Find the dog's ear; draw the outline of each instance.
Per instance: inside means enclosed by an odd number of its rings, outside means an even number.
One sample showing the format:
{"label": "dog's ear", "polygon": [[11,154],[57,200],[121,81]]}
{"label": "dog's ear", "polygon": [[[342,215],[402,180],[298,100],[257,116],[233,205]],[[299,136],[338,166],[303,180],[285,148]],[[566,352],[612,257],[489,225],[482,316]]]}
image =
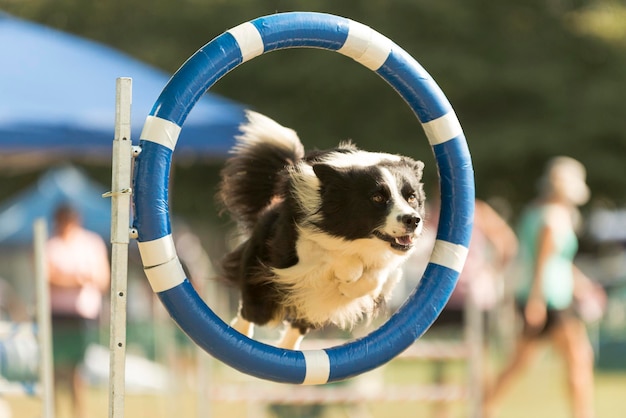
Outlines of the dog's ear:
{"label": "dog's ear", "polygon": [[412,168],[416,174],[419,179],[421,179],[423,174],[424,164],[422,161],[409,159]]}
{"label": "dog's ear", "polygon": [[343,178],[343,172],[341,169],[327,164],[319,163],[312,166],[314,172],[322,184],[328,184],[333,181]]}

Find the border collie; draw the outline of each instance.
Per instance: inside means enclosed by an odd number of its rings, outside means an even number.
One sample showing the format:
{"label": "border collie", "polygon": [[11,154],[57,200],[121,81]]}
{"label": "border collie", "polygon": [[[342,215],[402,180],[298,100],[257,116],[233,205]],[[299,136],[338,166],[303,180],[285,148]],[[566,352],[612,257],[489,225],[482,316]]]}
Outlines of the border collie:
{"label": "border collie", "polygon": [[222,170],[218,198],[245,234],[246,239],[223,259],[222,268],[223,277],[241,291],[239,313],[230,326],[252,338],[253,324],[262,325],[286,322],[286,327],[277,346],[296,350],[307,332],[330,323],[349,329],[360,320],[372,318],[390,296],[390,292],[401,276],[400,266],[408,257],[415,241],[422,231],[425,199],[422,182],[423,163],[404,156],[361,151],[348,141],[331,150],[306,152],[295,132],[262,115],[249,111],[230,156]]}

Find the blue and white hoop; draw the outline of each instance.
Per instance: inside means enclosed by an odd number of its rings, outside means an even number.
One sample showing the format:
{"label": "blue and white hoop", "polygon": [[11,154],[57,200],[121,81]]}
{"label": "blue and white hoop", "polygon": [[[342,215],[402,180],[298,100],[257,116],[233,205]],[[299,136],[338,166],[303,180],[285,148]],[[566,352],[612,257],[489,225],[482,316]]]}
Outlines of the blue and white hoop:
{"label": "blue and white hoop", "polygon": [[[455,113],[441,90],[424,69],[407,53],[386,37],[366,26],[346,18],[321,13],[293,12],[262,17],[230,29],[205,45],[186,61],[164,88],[146,121],[140,139],[141,152],[136,161],[134,179],[135,226],[138,233],[139,248],[146,275],[153,289],[173,318],[192,340],[210,354],[240,371],[263,379],[296,384],[321,384],[345,379],[373,369],[387,362],[404,350],[425,332],[441,312],[455,285],[466,258],[473,223],[474,191],[473,169],[467,143]],[[243,336],[223,322],[203,301],[185,276],[173,244],[168,208],[168,182],[172,155],[181,129],[188,114],[200,97],[221,77],[242,63],[267,52],[294,47],[318,48],[336,51],[351,58],[377,73],[392,86],[411,107],[421,123],[434,152],[440,176],[441,208],[436,244],[423,278],[408,299],[386,323],[365,337],[339,346],[321,350],[292,351],[273,347]]]}

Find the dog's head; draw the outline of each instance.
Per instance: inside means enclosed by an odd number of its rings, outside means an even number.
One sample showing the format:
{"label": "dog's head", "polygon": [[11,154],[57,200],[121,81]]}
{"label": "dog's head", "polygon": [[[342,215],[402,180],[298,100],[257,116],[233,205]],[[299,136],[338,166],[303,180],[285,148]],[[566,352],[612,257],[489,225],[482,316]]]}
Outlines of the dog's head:
{"label": "dog's head", "polygon": [[422,233],[425,195],[421,181],[423,168],[423,163],[409,158],[392,155],[357,151],[348,155],[344,154],[312,164],[312,169],[319,181],[319,212],[315,224],[321,230],[332,235],[351,240],[366,238],[378,239],[389,243],[391,249],[401,252],[406,252],[412,248],[415,239]]}

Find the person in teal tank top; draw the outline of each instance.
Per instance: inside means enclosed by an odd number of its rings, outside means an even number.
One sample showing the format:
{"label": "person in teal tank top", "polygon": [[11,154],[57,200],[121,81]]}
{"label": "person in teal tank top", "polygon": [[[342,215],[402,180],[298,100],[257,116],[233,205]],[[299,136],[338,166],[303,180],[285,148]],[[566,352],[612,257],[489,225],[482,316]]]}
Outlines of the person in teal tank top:
{"label": "person in teal tank top", "polygon": [[544,342],[551,343],[558,354],[562,356],[567,366],[570,401],[572,416],[576,418],[593,418],[593,352],[584,323],[576,314],[573,308],[574,296],[582,292],[597,292],[600,288],[575,267],[573,261],[578,249],[578,241],[575,231],[580,218],[577,207],[586,203],[589,197],[589,190],[585,183],[586,171],[581,163],[569,157],[556,157],[549,162],[539,184],[539,196],[522,214],[518,230],[519,245],[520,279],[515,293],[523,324],[523,328],[514,354],[509,364],[495,380],[494,384],[485,390],[484,417],[491,417],[502,395],[533,358],[540,344]]}
{"label": "person in teal tank top", "polygon": [[[551,228],[551,233],[554,243],[554,248],[547,256],[540,278],[541,286],[540,291],[547,308],[561,310],[569,308],[572,304],[574,293],[574,277],[572,264],[578,248],[578,242],[575,231],[559,218],[571,216],[556,204],[539,204],[528,208],[523,215],[519,226],[518,235],[521,243],[519,256],[521,268],[521,278],[517,293],[517,299],[522,302],[527,301],[533,289],[534,282],[541,235],[544,228]],[[560,229],[558,223],[565,223]]]}

